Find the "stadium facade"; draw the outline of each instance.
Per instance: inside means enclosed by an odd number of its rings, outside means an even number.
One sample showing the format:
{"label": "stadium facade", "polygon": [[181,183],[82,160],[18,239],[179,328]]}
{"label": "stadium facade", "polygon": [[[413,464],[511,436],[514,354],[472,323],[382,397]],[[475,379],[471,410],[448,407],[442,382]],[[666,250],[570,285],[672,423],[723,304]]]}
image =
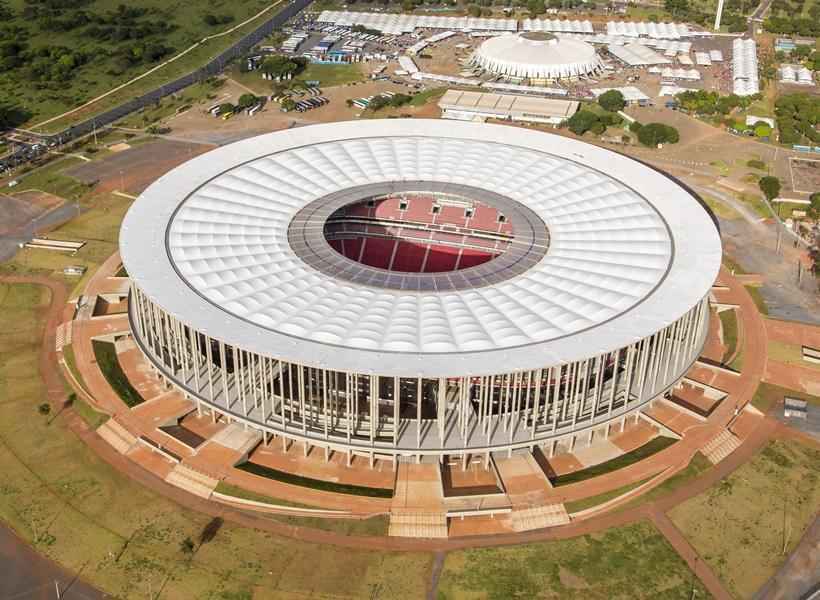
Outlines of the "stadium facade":
{"label": "stadium facade", "polygon": [[134,338],[159,375],[206,409],[273,436],[331,450],[377,457],[467,455],[541,446],[551,452],[559,440],[583,439],[641,411],[680,380],[701,352],[708,328],[708,294],[722,259],[719,235],[709,215],[688,192],[663,175],[621,155],[571,139],[498,125],[410,119],[335,123],[287,130],[235,143],[191,160],[152,184],[129,209],[121,233],[121,255],[132,282],[128,313]]}

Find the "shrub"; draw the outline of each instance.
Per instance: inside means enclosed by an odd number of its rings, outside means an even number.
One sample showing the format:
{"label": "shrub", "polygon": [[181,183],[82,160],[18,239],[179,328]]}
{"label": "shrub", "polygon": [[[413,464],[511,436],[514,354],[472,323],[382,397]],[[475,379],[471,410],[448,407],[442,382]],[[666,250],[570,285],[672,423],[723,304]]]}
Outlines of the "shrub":
{"label": "shrub", "polygon": [[51,408],[50,404],[46,403],[41,403],[38,407],[38,412],[42,415],[46,415],[50,414]]}
{"label": "shrub", "polygon": [[756,159],[752,159],[747,161],[747,166],[758,170],[766,170],[766,165],[763,161]]}

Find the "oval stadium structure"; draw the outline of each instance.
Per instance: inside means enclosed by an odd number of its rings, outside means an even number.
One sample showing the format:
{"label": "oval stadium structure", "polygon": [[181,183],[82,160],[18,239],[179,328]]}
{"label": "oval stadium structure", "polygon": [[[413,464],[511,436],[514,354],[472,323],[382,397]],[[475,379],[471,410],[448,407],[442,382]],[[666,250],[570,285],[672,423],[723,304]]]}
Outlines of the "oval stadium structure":
{"label": "oval stadium structure", "polygon": [[680,380],[701,352],[708,327],[708,294],[721,262],[720,238],[712,219],[695,198],[669,178],[627,157],[572,139],[509,126],[412,119],[388,119],[309,126],[260,136],[217,149],[178,167],[148,188],[131,207],[121,230],[121,255],[132,282],[128,314],[136,341],[160,375],[204,408],[271,435],[335,451],[381,457],[484,454],[572,441],[638,413]]}

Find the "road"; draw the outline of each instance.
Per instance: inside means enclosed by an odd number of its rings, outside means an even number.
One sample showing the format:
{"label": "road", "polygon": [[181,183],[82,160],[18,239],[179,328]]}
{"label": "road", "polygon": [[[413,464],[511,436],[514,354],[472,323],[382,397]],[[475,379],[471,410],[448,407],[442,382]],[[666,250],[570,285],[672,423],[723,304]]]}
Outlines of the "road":
{"label": "road", "polygon": [[61,593],[60,600],[100,600],[109,597],[70,574],[51,561],[41,556],[11,530],[0,523],[0,598],[7,600],[54,600],[58,586]]}

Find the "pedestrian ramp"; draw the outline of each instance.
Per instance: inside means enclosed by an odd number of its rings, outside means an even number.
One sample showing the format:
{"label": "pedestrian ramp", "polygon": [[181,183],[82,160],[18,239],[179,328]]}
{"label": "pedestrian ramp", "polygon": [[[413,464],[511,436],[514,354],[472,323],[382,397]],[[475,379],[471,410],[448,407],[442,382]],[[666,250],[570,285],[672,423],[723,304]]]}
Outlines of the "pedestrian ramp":
{"label": "pedestrian ramp", "polygon": [[423,538],[448,538],[447,516],[445,511],[413,511],[395,510],[391,512],[388,531],[389,536],[400,537]]}
{"label": "pedestrian ramp", "polygon": [[127,454],[138,442],[137,438],[127,430],[114,418],[110,418],[96,430],[99,436],[112,446],[115,450],[121,454]]}
{"label": "pedestrian ramp", "polygon": [[566,524],[570,522],[569,516],[563,504],[550,504],[524,508],[514,508],[511,514],[512,526],[514,531],[519,532],[552,527]]}
{"label": "pedestrian ramp", "polygon": [[728,456],[741,445],[740,439],[729,431],[724,429],[701,448],[701,451],[712,464],[717,464]]}
{"label": "pedestrian ramp", "polygon": [[183,489],[193,494],[206,499],[210,498],[211,494],[219,481],[205,474],[190,468],[180,463],[175,466],[165,479],[166,482]]}

